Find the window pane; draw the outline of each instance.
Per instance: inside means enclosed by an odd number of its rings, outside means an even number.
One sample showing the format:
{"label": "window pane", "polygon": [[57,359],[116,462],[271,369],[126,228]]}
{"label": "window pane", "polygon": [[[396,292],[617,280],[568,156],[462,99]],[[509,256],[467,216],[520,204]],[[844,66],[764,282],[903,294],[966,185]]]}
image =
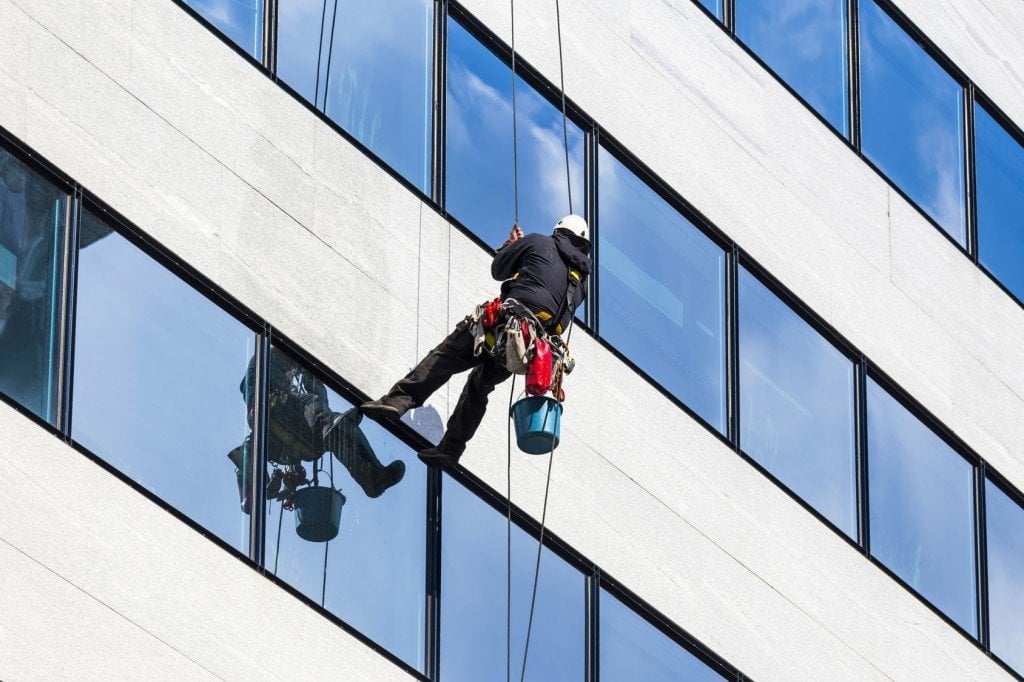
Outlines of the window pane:
{"label": "window pane", "polygon": [[[448,211],[483,240],[496,248],[506,239],[514,217],[512,87],[510,68],[453,20],[449,19],[448,48],[446,150],[446,206]],[[519,223],[525,231],[549,232],[557,220],[569,212],[561,111],[517,76],[516,94],[519,182]],[[568,127],[573,204],[576,214],[584,215],[583,169],[584,134],[570,121]]]}
{"label": "window pane", "polygon": [[85,212],[81,226],[76,323],[72,438],[240,551],[248,551],[248,517],[240,511],[237,478],[228,454],[248,433],[245,404],[239,390],[245,390],[246,368],[254,349],[254,333],[93,216]]}
{"label": "window pane", "polygon": [[1019,673],[1024,674],[1024,571],[1024,510],[991,482],[986,482],[986,489],[989,607],[991,650]]}
{"label": "window pane", "polygon": [[698,0],[698,2],[710,11],[720,20],[722,19],[723,10],[722,5],[722,0]]}
{"label": "window pane", "polygon": [[430,0],[280,0],[278,72],[281,78],[423,192],[430,192],[430,149],[432,118],[433,4]]}
{"label": "window pane", "polygon": [[843,134],[848,135],[847,24],[847,0],[735,0],[736,34],[744,42],[821,115]]}
{"label": "window pane", "polygon": [[965,210],[962,87],[909,36],[872,0],[864,0],[860,5],[860,29],[863,151],[886,175],[961,245],[965,244]]}
{"label": "window pane", "polygon": [[852,361],[841,353],[746,270],[741,268],[739,274],[740,394],[741,444],[744,451],[851,537],[857,537],[856,508],[854,404],[854,369]]}
{"label": "window pane", "polygon": [[725,430],[724,252],[606,150],[599,150],[599,291],[600,335],[721,432]]}
{"label": "window pane", "polygon": [[973,467],[874,382],[869,379],[867,397],[871,550],[873,555],[969,633],[976,634],[976,619],[973,496]]}
{"label": "window pane", "polygon": [[599,614],[600,630],[600,679],[604,682],[632,682],[636,680],[651,682],[685,680],[689,682],[722,680],[723,677],[613,596],[602,590],[600,596]]}
{"label": "window pane", "polygon": [[184,0],[185,4],[189,5],[227,36],[231,40],[257,59],[262,59],[263,25],[263,12],[264,0]]}
{"label": "window pane", "polygon": [[[504,677],[506,661],[506,518],[449,477],[445,477],[443,487],[441,626],[441,676],[446,682],[459,681],[495,680]],[[585,582],[583,575],[545,547],[542,556],[534,619],[530,642],[526,679],[581,680],[584,674]],[[513,524],[512,535],[512,560],[511,678],[520,679],[537,549],[537,541]]]}
{"label": "window pane", "polygon": [[0,149],[0,391],[51,424],[55,421],[54,407],[58,370],[58,336],[59,330],[61,247],[64,237],[65,193],[36,174],[6,151]]}
{"label": "window pane", "polygon": [[1024,299],[1024,270],[1019,266],[1024,257],[1024,147],[1015,139],[989,114],[979,104],[975,106],[977,201],[979,261],[1001,282],[1019,298]]}

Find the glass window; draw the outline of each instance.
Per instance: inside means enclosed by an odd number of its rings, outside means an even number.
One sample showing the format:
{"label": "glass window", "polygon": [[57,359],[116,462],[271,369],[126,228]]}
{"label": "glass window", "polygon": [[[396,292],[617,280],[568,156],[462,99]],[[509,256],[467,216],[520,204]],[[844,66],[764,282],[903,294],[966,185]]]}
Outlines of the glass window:
{"label": "glass window", "polygon": [[698,3],[706,8],[711,12],[721,21],[723,14],[723,0],[698,0]]}
{"label": "glass window", "polygon": [[430,192],[431,130],[432,126],[433,2],[429,0],[279,0],[278,74],[283,80],[423,192]]}
{"label": "glass window", "polygon": [[1024,146],[1014,138],[982,107],[975,104],[977,210],[978,216],[978,247],[980,263],[1020,299],[1024,300],[1024,270],[1019,266],[1024,258]]}
{"label": "glass window", "polygon": [[[410,449],[372,420],[363,418],[355,407],[325,385],[313,372],[274,347],[270,359],[268,422],[268,507],[266,559],[268,570],[415,668],[423,671],[425,580],[425,550],[426,470]],[[341,502],[339,525],[334,525],[326,515],[316,516],[315,497]],[[328,521],[325,535],[314,534],[316,520]]]}
{"label": "glass window", "polygon": [[630,682],[637,680],[652,682],[683,680],[695,682],[704,681],[719,681],[724,678],[702,661],[613,596],[603,590],[600,594],[599,617],[600,632],[599,636],[600,678],[603,682]]}
{"label": "glass window", "polygon": [[965,245],[965,203],[962,87],[873,0],[864,0],[860,5],[860,46],[863,153],[961,245]]}
{"label": "glass window", "polygon": [[870,540],[872,554],[969,633],[976,634],[976,609],[973,496],[973,469],[970,464],[873,381],[868,380],[867,404]]}
{"label": "glass window", "polygon": [[857,536],[856,510],[854,364],[746,270],[741,267],[739,274],[740,439],[742,449],[849,536]]}
{"label": "glass window", "polygon": [[263,16],[264,0],[183,0],[186,4],[194,9],[235,43],[258,60],[262,60],[263,28]]}
{"label": "glass window", "polygon": [[990,638],[991,650],[1019,673],[1024,674],[1024,574],[1024,510],[1006,494],[991,482],[986,482],[986,511]]}
{"label": "glass window", "polygon": [[[485,242],[497,248],[506,239],[514,218],[512,84],[510,68],[454,20],[449,18],[447,65],[446,180],[446,209]],[[519,182],[519,223],[525,231],[549,232],[558,219],[569,213],[568,191],[561,111],[517,76],[516,94]],[[576,214],[584,215],[583,167],[584,133],[570,121],[568,127],[573,204]]]}
{"label": "glass window", "polygon": [[240,507],[239,481],[228,455],[248,433],[246,409],[238,391],[246,389],[247,365],[256,345],[254,333],[87,211],[81,223],[75,345],[72,436],[75,440],[240,551],[247,552],[249,522]]}
{"label": "glass window", "polygon": [[[447,682],[503,679],[506,663],[506,585],[507,567],[506,518],[448,476],[443,482],[441,625],[441,677]],[[580,680],[584,677],[585,643],[585,580],[583,575],[545,547],[543,554],[525,679]],[[514,525],[512,531],[512,558],[511,679],[520,680],[537,548],[536,540]]]}
{"label": "glass window", "polygon": [[8,152],[0,149],[0,391],[44,420],[54,424],[55,394],[59,370],[58,361],[59,312],[61,295],[60,272],[67,196],[64,192],[32,171]]}
{"label": "glass window", "polygon": [[735,9],[736,35],[745,43],[773,70],[834,127],[844,135],[848,135],[847,7],[846,0],[736,0]]}
{"label": "glass window", "polygon": [[600,335],[721,432],[725,430],[725,252],[714,243],[606,150],[599,151],[599,225],[598,230]]}

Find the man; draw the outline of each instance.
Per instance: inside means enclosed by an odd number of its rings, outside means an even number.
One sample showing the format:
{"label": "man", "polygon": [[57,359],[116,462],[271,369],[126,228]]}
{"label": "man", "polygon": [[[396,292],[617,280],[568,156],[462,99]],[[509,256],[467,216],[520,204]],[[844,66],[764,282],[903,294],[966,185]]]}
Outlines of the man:
{"label": "man", "polygon": [[[491,275],[501,282],[501,301],[513,299],[529,309],[542,323],[549,334],[560,334],[568,327],[576,309],[586,297],[586,279],[591,269],[589,231],[584,218],[569,214],[555,225],[551,236],[536,234],[525,235],[515,224],[509,238],[499,249],[492,262]],[[490,394],[496,385],[506,380],[511,373],[487,352],[476,353],[477,340],[472,330],[475,320],[468,316],[404,378],[395,384],[384,397],[361,405],[362,412],[376,419],[399,419],[407,410],[420,406],[454,374],[474,368],[447,425],[447,429],[438,446],[419,452],[420,459],[429,464],[456,464],[482,420]]]}

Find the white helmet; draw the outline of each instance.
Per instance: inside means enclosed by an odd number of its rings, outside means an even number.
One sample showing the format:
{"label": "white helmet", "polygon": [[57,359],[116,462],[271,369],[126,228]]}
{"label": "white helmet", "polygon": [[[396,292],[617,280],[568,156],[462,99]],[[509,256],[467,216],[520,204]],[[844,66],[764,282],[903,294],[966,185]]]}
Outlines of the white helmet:
{"label": "white helmet", "polygon": [[589,228],[585,219],[575,214],[571,214],[564,217],[554,225],[553,232],[563,230],[585,240],[589,241]]}

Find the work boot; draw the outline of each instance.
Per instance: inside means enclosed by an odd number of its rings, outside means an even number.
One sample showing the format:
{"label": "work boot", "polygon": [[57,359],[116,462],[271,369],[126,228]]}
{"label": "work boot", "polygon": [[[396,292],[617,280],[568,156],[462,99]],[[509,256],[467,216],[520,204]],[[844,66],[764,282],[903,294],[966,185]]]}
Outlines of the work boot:
{"label": "work boot", "polygon": [[335,456],[346,468],[368,497],[376,498],[389,488],[402,480],[405,472],[405,463],[397,459],[385,467],[379,460],[365,435],[359,427],[362,417],[360,410],[353,408],[339,416],[333,423],[330,441],[325,438]]}
{"label": "work boot", "polygon": [[419,451],[418,454],[419,459],[429,466],[431,465],[442,466],[453,466],[457,464],[460,455],[454,455],[444,451],[441,446],[435,446]]}
{"label": "work boot", "polygon": [[386,420],[397,421],[401,418],[405,411],[388,402],[386,398],[368,401],[362,404],[359,409],[361,413],[368,416],[377,421],[382,421]]}

